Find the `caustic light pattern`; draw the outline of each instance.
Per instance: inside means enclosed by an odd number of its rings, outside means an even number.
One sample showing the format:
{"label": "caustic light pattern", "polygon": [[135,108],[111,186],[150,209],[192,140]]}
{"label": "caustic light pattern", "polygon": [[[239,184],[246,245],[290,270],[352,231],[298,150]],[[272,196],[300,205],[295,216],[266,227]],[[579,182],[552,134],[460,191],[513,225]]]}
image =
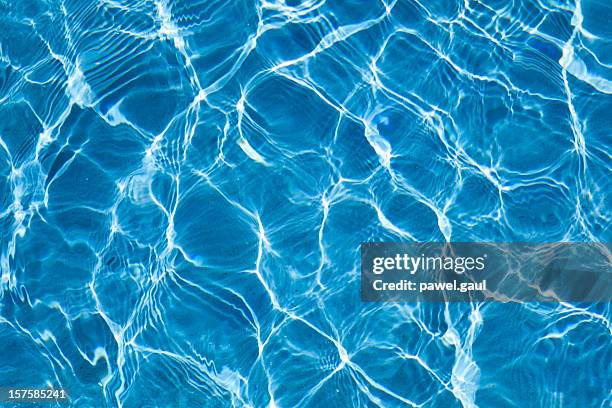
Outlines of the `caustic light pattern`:
{"label": "caustic light pattern", "polygon": [[0,387],[66,388],[73,407],[609,407],[612,402],[612,333],[610,304],[448,304],[362,303],[359,296],[359,246],[361,242],[493,241],[504,242],[610,241],[610,154],[612,119],[612,3],[606,0],[425,1],[273,0],[255,1],[127,0],[1,0],[0,5]]}

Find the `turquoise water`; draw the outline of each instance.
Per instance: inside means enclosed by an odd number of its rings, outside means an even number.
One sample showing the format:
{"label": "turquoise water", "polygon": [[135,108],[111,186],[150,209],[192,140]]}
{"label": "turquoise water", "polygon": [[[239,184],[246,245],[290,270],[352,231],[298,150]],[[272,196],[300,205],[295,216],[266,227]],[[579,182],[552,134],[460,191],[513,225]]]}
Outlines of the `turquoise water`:
{"label": "turquoise water", "polygon": [[612,125],[612,4],[608,1],[296,1],[239,1],[49,0],[0,2],[0,387],[64,387],[74,407],[610,407],[612,403],[612,333],[610,304],[362,303],[359,294],[359,246],[361,242],[494,241],[521,242],[610,241],[610,153]]}

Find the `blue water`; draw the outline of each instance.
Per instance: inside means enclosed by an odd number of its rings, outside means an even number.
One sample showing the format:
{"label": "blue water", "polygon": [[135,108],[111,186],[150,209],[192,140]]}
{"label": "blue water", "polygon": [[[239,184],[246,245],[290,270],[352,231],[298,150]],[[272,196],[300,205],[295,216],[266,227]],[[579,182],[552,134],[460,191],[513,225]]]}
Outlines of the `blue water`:
{"label": "blue water", "polygon": [[23,0],[0,2],[0,387],[63,387],[69,392],[72,407],[612,407],[612,314],[609,304],[392,303],[365,304],[359,298],[359,243],[383,241],[507,241],[512,242],[607,241],[611,240],[612,8],[611,1],[429,1],[267,0],[263,1]]}

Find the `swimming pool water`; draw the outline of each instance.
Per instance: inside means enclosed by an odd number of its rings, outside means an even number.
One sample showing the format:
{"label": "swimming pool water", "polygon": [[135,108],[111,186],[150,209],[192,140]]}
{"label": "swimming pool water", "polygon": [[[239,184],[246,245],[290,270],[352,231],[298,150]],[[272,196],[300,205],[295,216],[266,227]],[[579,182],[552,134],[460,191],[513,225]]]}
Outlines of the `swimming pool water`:
{"label": "swimming pool water", "polygon": [[359,298],[359,245],[363,242],[395,241],[516,242],[610,242],[610,152],[612,125],[612,3],[604,0],[475,1],[233,0],[219,1],[155,0],[0,0],[0,387],[66,388],[73,407],[610,407],[612,403],[612,336],[610,304],[364,303]]}

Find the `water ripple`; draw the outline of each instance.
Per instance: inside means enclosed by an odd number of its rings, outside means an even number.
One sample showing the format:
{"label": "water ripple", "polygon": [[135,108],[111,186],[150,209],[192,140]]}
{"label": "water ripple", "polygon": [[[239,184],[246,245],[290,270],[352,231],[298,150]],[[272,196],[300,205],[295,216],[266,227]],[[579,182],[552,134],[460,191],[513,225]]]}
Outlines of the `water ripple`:
{"label": "water ripple", "polygon": [[612,104],[611,5],[602,0],[552,1],[392,1],[268,0],[260,1],[32,0],[0,3],[0,330],[0,387],[64,387],[74,407],[328,407],[342,406],[485,407],[602,407],[610,404],[612,346],[609,304],[364,304],[359,299],[359,244],[370,241],[610,241],[610,111]]}

